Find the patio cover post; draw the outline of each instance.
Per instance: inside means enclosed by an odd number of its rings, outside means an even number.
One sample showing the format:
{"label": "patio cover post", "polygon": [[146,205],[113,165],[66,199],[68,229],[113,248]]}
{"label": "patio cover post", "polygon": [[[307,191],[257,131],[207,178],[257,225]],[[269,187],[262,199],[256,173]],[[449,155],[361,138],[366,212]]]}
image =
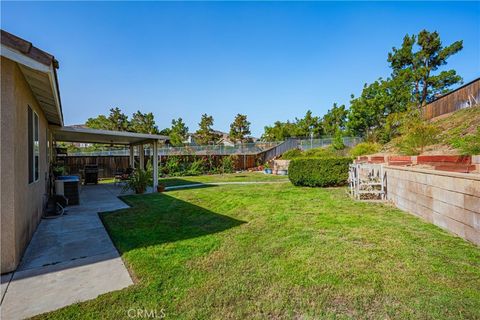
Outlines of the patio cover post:
{"label": "patio cover post", "polygon": [[144,148],[143,144],[139,144],[141,145],[138,145],[139,159],[139,166],[141,170],[143,170],[145,169],[144,164]]}
{"label": "patio cover post", "polygon": [[130,151],[129,156],[129,164],[131,168],[134,168],[135,167],[134,154],[134,146],[132,145],[129,146]]}
{"label": "patio cover post", "polygon": [[158,144],[157,140],[154,140],[153,143],[153,187],[154,193],[157,189],[158,183]]}

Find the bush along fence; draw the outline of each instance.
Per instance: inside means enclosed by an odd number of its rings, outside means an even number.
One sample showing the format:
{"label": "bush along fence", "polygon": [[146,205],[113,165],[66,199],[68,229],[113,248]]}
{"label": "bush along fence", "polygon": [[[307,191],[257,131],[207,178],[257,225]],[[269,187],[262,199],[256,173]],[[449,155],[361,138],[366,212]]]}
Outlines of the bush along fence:
{"label": "bush along fence", "polygon": [[[181,170],[185,171],[185,174],[217,173],[221,173],[228,160],[231,162],[233,167],[233,171],[242,170],[255,167],[263,163],[263,159],[261,155],[244,155],[238,156],[216,155],[210,156],[159,156],[160,171],[164,173],[168,173],[166,167],[169,166],[169,170],[176,175],[180,175]],[[63,166],[66,174],[81,175],[85,165],[92,164],[98,165],[99,171],[99,177],[101,179],[114,177],[116,171],[120,169],[125,169],[129,167],[129,156],[66,156],[62,158],[64,164]],[[139,157],[135,156],[136,168],[139,164]],[[150,158],[145,157],[145,166]]]}
{"label": "bush along fence", "polygon": [[349,166],[352,162],[352,158],[342,157],[335,157],[333,158],[303,158],[291,160],[288,169],[288,177],[293,184],[297,186],[322,187],[341,186],[347,183],[349,172]]}

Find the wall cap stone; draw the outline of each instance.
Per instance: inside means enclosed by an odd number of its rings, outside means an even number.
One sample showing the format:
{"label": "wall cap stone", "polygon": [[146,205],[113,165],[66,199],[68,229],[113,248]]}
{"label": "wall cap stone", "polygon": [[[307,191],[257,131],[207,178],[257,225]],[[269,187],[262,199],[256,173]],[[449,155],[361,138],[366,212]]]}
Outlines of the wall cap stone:
{"label": "wall cap stone", "polygon": [[407,167],[391,166],[385,165],[384,168],[390,170],[407,171],[412,172],[416,172],[428,174],[433,174],[441,176],[445,176],[450,177],[459,178],[477,181],[480,181],[480,174],[470,173],[461,173],[444,171],[428,169],[423,169],[411,167]]}

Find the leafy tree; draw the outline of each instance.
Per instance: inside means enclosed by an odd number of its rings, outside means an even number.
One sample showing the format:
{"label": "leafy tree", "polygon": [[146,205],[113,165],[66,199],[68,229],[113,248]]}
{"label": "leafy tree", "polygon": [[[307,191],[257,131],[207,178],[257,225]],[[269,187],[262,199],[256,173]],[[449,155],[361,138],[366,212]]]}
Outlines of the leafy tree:
{"label": "leafy tree", "polygon": [[100,115],[95,118],[88,118],[88,119],[85,124],[88,128],[106,130],[113,130],[113,127],[111,123],[105,115]]}
{"label": "leafy tree", "polygon": [[161,135],[163,135],[167,136],[171,135],[171,130],[172,132],[171,128],[165,128],[159,131],[160,136]]}
{"label": "leafy tree", "polygon": [[388,55],[388,61],[392,69],[392,79],[400,77],[406,82],[413,86],[413,95],[418,106],[420,107],[432,100],[436,94],[447,92],[451,86],[462,82],[462,78],[458,76],[455,70],[450,70],[442,71],[438,74],[434,74],[439,68],[447,64],[447,59],[451,56],[459,52],[463,47],[463,41],[456,41],[449,46],[443,47],[439,34],[436,32],[430,32],[426,30],[422,30],[418,35],[406,35],[403,40],[402,46],[398,49],[394,47]]}
{"label": "leafy tree", "polygon": [[127,131],[129,126],[128,116],[123,113],[120,108],[116,107],[117,108],[111,108],[110,111],[110,116],[109,114],[108,120],[112,123],[113,129],[113,130],[120,131]]}
{"label": "leafy tree", "polygon": [[345,145],[343,141],[343,135],[341,130],[339,129],[338,128],[334,136],[331,147],[335,150],[343,150],[345,147]]}
{"label": "leafy tree", "polygon": [[437,127],[427,121],[423,120],[418,110],[413,110],[406,113],[407,120],[403,122],[401,128],[402,135],[396,142],[397,147],[399,147],[401,153],[409,155],[417,155],[423,153],[425,147],[434,144],[438,141],[438,137],[439,131]]}
{"label": "leafy tree", "polygon": [[158,127],[156,126],[153,113],[143,113],[140,111],[138,111],[132,115],[132,118],[129,124],[129,131],[140,133],[158,134]]}
{"label": "leafy tree", "polygon": [[335,102],[331,109],[327,111],[327,112],[323,117],[323,128],[326,135],[334,136],[338,130],[345,130],[346,123],[348,112],[345,107],[345,105],[338,106]]}
{"label": "leafy tree", "polygon": [[212,127],[214,122],[213,117],[206,114],[202,114],[201,120],[199,124],[199,129],[196,131],[195,136],[197,143],[201,145],[205,145],[210,143],[214,143],[219,139],[219,135],[214,131]]}
{"label": "leafy tree", "polygon": [[261,138],[264,141],[282,141],[286,139],[295,135],[295,124],[288,121],[286,122],[277,121],[271,126],[264,126],[264,133]]}
{"label": "leafy tree", "polygon": [[108,117],[101,115],[95,118],[89,118],[86,123],[87,127],[95,129],[107,130],[122,131],[127,131],[129,126],[128,116],[123,113],[118,107],[110,109],[110,113]]}
{"label": "leafy tree", "polygon": [[381,79],[380,79],[369,85],[365,84],[360,97],[356,98],[352,95],[352,99],[348,116],[348,121],[347,126],[350,132],[355,135],[368,136],[372,134],[373,130],[381,126],[385,113],[385,106],[390,97],[387,91],[385,82]]}
{"label": "leafy tree", "polygon": [[311,135],[312,132],[315,137],[323,133],[323,129],[321,121],[319,117],[313,116],[311,110],[308,110],[303,118],[300,119],[296,118],[295,123],[294,136],[301,137],[307,137]]}
{"label": "leafy tree", "polygon": [[350,134],[362,136],[374,141],[379,140],[385,142],[389,140],[389,134],[384,132],[385,125],[388,115],[399,112],[404,112],[411,104],[411,95],[408,86],[401,86],[400,81],[391,79],[383,80],[381,78],[369,85],[365,84],[360,97],[356,98],[352,95],[351,105],[348,114],[347,128]]}
{"label": "leafy tree", "polygon": [[188,128],[183,121],[181,117],[177,119],[173,119],[169,137],[170,137],[170,144],[174,146],[182,146],[184,141],[187,139],[188,133]]}
{"label": "leafy tree", "polygon": [[308,110],[303,118],[295,118],[295,122],[285,121],[287,122],[276,121],[273,126],[264,126],[264,133],[262,136],[262,140],[267,141],[282,141],[288,138],[293,137],[309,137],[312,131],[315,136],[323,135],[323,128],[322,123],[319,117],[313,116],[312,112]]}
{"label": "leafy tree", "polygon": [[250,130],[250,122],[247,121],[247,115],[238,114],[237,115],[234,120],[234,121],[230,126],[230,131],[229,135],[231,140],[236,142],[237,141],[244,142],[247,140],[247,136],[251,133]]}

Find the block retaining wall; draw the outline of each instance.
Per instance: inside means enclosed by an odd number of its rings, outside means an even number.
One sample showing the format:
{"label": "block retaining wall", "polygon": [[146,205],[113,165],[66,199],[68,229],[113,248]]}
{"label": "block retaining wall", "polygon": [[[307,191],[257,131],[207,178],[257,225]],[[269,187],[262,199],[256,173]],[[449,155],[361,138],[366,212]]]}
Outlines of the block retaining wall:
{"label": "block retaining wall", "polygon": [[429,170],[407,167],[385,166],[387,177],[387,199],[393,201],[397,207],[421,218],[480,246],[480,175]]}

